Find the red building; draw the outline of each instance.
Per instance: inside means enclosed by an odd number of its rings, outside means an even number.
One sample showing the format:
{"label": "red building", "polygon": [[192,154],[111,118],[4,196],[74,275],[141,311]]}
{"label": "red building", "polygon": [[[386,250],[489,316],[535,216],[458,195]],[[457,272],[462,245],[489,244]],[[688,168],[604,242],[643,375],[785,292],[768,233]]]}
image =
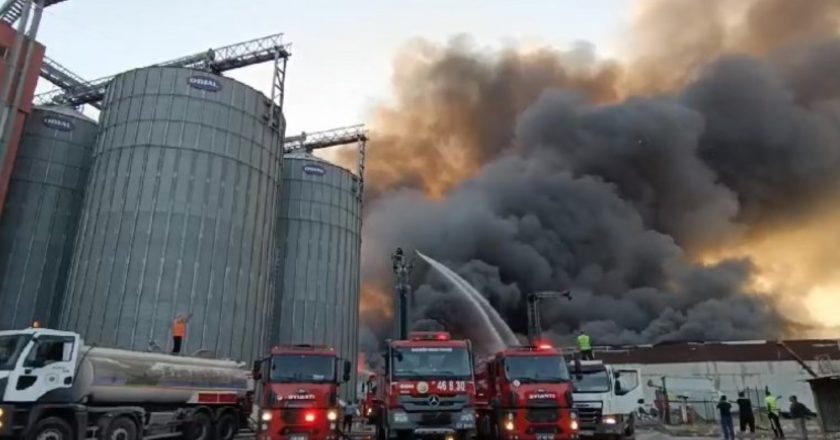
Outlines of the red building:
{"label": "red building", "polygon": [[[14,109],[13,120],[8,146],[0,158],[0,216],[3,208],[10,178],[16,157],[25,118],[31,110],[33,97],[42,65],[45,51],[45,47],[36,41],[27,41],[20,49],[16,72],[20,72],[23,68],[28,44],[34,44],[31,51],[31,59],[28,66],[28,71],[17,77],[13,83],[8,96],[3,97],[3,106],[13,102],[15,91],[19,85],[18,78],[23,78],[23,87],[18,106]],[[0,84],[7,77],[9,59],[16,36],[16,30],[4,22],[0,22],[0,56],[4,60],[0,65]]]}

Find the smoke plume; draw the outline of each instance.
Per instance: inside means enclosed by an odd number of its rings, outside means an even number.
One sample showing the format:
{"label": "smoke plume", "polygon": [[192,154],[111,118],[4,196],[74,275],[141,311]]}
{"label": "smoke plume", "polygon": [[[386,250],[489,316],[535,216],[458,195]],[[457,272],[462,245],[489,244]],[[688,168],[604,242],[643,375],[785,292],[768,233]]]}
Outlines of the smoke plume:
{"label": "smoke plume", "polygon": [[[459,36],[445,45],[413,41],[397,59],[393,105],[383,106],[373,115],[374,140],[370,146],[363,251],[365,322],[380,337],[392,329],[382,310],[390,310],[390,252],[397,246],[421,251],[447,264],[477,287],[518,333],[526,331],[524,296],[531,291],[573,289],[573,302],[543,303],[544,329],[561,338],[583,328],[599,343],[637,343],[670,340],[713,340],[791,336],[822,325],[811,304],[840,304],[840,272],[828,261],[836,261],[840,247],[838,198],[840,181],[840,3],[832,0],[793,2],[782,0],[687,2],[661,0],[641,2],[625,55],[618,61],[599,59],[593,47],[582,43],[568,51],[553,49],[488,51]],[[425,328],[441,327],[479,340],[470,312],[435,274],[418,265],[414,275],[416,325]]]}

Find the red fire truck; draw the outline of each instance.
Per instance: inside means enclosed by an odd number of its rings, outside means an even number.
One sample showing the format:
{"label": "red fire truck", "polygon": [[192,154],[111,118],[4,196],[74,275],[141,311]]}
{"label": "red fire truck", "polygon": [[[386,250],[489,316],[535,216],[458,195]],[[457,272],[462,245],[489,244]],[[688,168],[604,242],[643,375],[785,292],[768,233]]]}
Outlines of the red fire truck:
{"label": "red fire truck", "polygon": [[488,358],[479,361],[476,368],[477,392],[477,413],[480,438],[492,439],[541,440],[576,439],[578,426],[572,407],[572,384],[567,365],[560,351],[548,345],[507,348]]}
{"label": "red fire truck", "polygon": [[403,439],[418,437],[435,437],[449,440],[474,438],[476,434],[475,413],[475,386],[472,362],[472,348],[469,340],[452,340],[448,332],[414,332],[405,340],[391,341],[385,354],[385,372],[379,375],[376,390],[374,421],[378,440]]}
{"label": "red fire truck", "polygon": [[296,345],[273,348],[269,357],[254,363],[254,378],[257,382],[257,400],[259,408],[257,440],[332,440],[340,438],[340,411],[338,399],[339,384],[350,379],[351,366],[349,362],[338,357],[333,349],[325,346]]}

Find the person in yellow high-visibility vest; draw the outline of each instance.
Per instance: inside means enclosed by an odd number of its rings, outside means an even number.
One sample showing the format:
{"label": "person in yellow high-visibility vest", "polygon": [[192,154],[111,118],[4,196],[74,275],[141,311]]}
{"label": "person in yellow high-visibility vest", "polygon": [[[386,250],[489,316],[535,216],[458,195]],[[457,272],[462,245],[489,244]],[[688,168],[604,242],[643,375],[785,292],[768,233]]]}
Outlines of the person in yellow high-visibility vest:
{"label": "person in yellow high-visibility vest", "polygon": [[765,403],[767,408],[768,416],[775,438],[785,438],[780,422],[779,413],[780,415],[780,410],[777,397],[771,394],[770,390],[765,390]]}
{"label": "person in yellow high-visibility vest", "polygon": [[594,356],[592,350],[590,337],[585,333],[581,331],[577,337],[577,343],[579,351],[581,355],[581,359],[586,360],[593,360]]}

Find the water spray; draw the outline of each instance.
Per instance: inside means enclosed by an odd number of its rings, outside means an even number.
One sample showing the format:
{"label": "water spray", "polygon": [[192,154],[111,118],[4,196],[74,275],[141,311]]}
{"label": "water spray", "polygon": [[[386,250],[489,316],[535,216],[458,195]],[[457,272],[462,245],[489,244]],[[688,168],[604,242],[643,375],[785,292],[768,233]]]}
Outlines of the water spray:
{"label": "water spray", "polygon": [[507,346],[517,345],[518,341],[514,333],[499,315],[498,313],[478,291],[464,279],[446,266],[434,259],[418,251],[415,251],[419,257],[426,261],[430,266],[438,272],[455,287],[454,292],[464,297],[468,302],[474,306],[487,332],[492,338],[493,347],[488,351],[495,352]]}

